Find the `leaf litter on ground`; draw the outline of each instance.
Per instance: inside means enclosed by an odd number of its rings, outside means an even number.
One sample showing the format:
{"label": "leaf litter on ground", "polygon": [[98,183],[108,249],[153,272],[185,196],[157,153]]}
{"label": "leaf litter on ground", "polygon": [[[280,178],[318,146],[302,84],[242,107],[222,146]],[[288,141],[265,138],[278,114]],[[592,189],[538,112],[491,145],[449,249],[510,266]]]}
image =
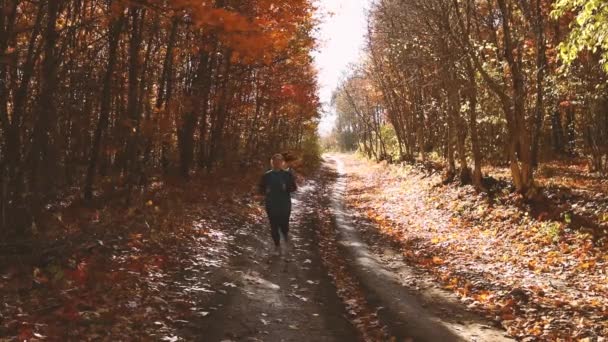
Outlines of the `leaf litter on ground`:
{"label": "leaf litter on ground", "polygon": [[178,329],[194,316],[205,317],[214,309],[202,306],[205,296],[210,297],[219,291],[231,291],[237,284],[213,282],[214,269],[222,267],[232,255],[239,252],[230,246],[240,226],[256,224],[260,217],[259,208],[248,195],[255,179],[238,177],[218,180],[213,177],[195,179],[188,183],[166,184],[133,200],[133,205],[125,208],[124,203],[110,202],[94,210],[78,206],[63,208],[52,215],[46,226],[60,223],[61,227],[41,233],[38,249],[42,251],[29,258],[18,257],[25,261],[16,266],[7,258],[0,262],[0,292],[5,299],[0,308],[0,338],[24,340],[37,339],[59,340],[109,338],[115,340],[129,340],[135,335],[143,339],[178,340]]}
{"label": "leaf litter on ground", "polygon": [[510,335],[523,339],[561,340],[608,337],[608,249],[604,233],[607,223],[600,220],[608,211],[608,183],[601,179],[589,179],[576,183],[576,172],[553,178],[563,183],[558,188],[546,178],[539,177],[541,184],[545,186],[546,197],[563,212],[581,215],[593,213],[597,219],[592,234],[589,227],[575,227],[568,216],[536,211],[522,203],[522,199],[505,189],[492,198],[475,192],[471,186],[441,185],[441,176],[411,165],[393,166],[372,163],[353,156],[344,156],[349,177],[347,201],[360,220],[372,222],[386,243],[397,244],[408,262],[430,272],[447,289],[454,291],[471,310],[481,312],[505,327]]}

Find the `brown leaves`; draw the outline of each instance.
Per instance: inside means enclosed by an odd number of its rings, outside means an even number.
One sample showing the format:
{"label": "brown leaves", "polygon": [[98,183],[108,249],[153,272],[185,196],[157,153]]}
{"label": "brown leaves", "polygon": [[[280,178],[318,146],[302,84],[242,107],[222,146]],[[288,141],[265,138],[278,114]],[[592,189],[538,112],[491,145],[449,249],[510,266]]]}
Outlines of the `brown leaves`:
{"label": "brown leaves", "polygon": [[[230,186],[218,176],[175,186],[159,186],[157,191],[137,200],[137,205],[130,208],[110,204],[94,211],[78,211],[74,208],[66,209],[61,216],[65,223],[78,228],[68,234],[68,241],[86,241],[63,245],[47,257],[47,261],[34,260],[35,266],[25,264],[0,274],[0,290],[4,299],[1,316],[10,318],[0,322],[0,333],[5,337],[22,340],[46,339],[51,340],[75,339],[79,340],[102,339],[129,340],[135,335],[145,339],[158,339],[159,333],[175,336],[179,320],[188,319],[193,315],[207,316],[209,311],[192,310],[192,292],[203,293],[214,292],[204,283],[214,268],[221,267],[227,258],[227,245],[232,230],[260,216],[256,208],[241,205],[227,188],[246,194],[252,178],[229,178]],[[216,211],[218,203],[230,213]],[[184,277],[191,279],[196,283],[185,283]],[[171,208],[157,212],[157,207]]]}
{"label": "brown leaves", "polygon": [[608,332],[608,287],[606,246],[594,243],[590,236],[571,229],[567,222],[551,221],[547,214],[540,215],[544,221],[537,220],[518,207],[507,194],[497,197],[490,208],[487,201],[470,189],[453,186],[435,187],[440,181],[439,176],[429,179],[414,169],[394,167],[379,167],[359,160],[348,159],[348,170],[353,176],[349,181],[349,204],[375,224],[382,236],[402,247],[404,256],[409,262],[429,270],[447,288],[459,294],[463,303],[473,310],[482,310],[504,326],[511,335],[517,337],[550,340],[605,336]]}

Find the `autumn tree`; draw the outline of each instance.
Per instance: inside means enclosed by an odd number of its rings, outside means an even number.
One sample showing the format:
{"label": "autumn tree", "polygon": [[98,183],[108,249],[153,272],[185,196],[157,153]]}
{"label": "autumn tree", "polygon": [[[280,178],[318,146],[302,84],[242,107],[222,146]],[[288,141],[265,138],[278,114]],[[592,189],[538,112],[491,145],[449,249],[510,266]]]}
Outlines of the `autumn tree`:
{"label": "autumn tree", "polygon": [[[541,163],[555,157],[591,156],[594,171],[603,169],[605,130],[603,78],[597,67],[603,65],[602,32],[606,7],[602,2],[584,1],[557,1],[552,19],[553,2],[545,0],[527,1],[494,0],[481,2],[469,0],[462,1],[440,0],[410,1],[378,0],[373,4],[369,21],[367,56],[360,64],[372,86],[359,87],[359,91],[376,94],[385,119],[394,130],[399,148],[393,152],[403,160],[427,159],[430,154],[444,159],[446,182],[455,179],[464,184],[471,182],[483,191],[483,165],[508,165],[515,190],[531,200],[539,195],[534,173]],[[560,61],[571,63],[580,55],[584,56],[565,73]],[[338,109],[343,118],[354,118],[355,107],[348,113]],[[356,133],[359,138],[375,131],[370,127],[367,131]],[[572,29],[568,26],[574,18]]]}
{"label": "autumn tree", "polygon": [[128,200],[136,190],[146,189],[150,176],[177,174],[187,178],[195,171],[209,171],[236,163],[249,162],[270,151],[303,148],[303,143],[315,136],[318,113],[317,87],[310,52],[315,48],[313,6],[309,0],[204,1],[126,0],[49,1],[29,2],[6,0],[0,12],[0,46],[2,53],[0,68],[0,172],[2,179],[0,198],[0,225],[5,233],[25,233],[38,214],[47,208],[77,200],[81,193],[88,202],[117,191],[125,193]]}

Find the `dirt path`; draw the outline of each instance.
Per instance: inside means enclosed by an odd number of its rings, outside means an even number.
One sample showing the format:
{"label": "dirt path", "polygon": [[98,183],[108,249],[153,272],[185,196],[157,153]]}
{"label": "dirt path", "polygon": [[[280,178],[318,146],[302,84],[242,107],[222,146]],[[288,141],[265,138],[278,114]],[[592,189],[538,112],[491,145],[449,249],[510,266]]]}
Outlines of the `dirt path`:
{"label": "dirt path", "polygon": [[[384,247],[380,253],[360,237],[360,227],[354,227],[343,204],[342,194],[345,189],[345,175],[340,174],[340,161],[338,156],[328,156],[317,177],[303,185],[294,200],[294,214],[292,218],[292,245],[290,251],[279,258],[271,255],[272,247],[268,230],[264,223],[240,228],[232,246],[237,255],[229,265],[214,275],[217,294],[197,320],[186,325],[178,335],[188,340],[213,341],[359,341],[364,334],[352,324],[358,320],[337,295],[345,290],[336,288],[321,257],[325,243],[320,243],[318,231],[321,224],[330,224],[336,241],[340,244],[347,270],[365,295],[368,312],[375,312],[396,341],[506,341],[503,332],[481,318],[465,311],[455,298],[433,286],[431,282],[394,257],[397,253]],[[324,215],[331,215],[331,219],[323,220]]]}
{"label": "dirt path", "polygon": [[346,317],[346,313],[327,274],[319,255],[315,231],[315,215],[311,215],[314,209],[315,197],[318,184],[314,181],[310,181],[301,187],[294,201],[294,212],[292,218],[292,244],[289,250],[280,257],[273,256],[269,228],[262,224],[249,227],[243,227],[234,245],[240,254],[229,267],[223,270],[221,295],[208,308],[209,314],[193,323],[179,335],[195,340],[207,341],[358,341],[357,333]]}

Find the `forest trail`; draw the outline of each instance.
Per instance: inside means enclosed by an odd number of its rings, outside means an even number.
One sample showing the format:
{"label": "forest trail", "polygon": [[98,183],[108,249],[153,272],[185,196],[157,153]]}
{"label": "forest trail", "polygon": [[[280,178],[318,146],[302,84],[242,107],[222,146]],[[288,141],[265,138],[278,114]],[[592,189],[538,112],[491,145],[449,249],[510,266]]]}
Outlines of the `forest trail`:
{"label": "forest trail", "polygon": [[[374,235],[380,229],[372,223],[359,220],[346,195],[346,185],[354,180],[354,171],[344,174],[343,164],[352,164],[354,158],[343,155],[325,155],[323,164],[303,182],[293,200],[292,245],[281,258],[273,256],[269,228],[260,205],[253,202],[245,189],[255,183],[255,174],[241,182],[242,187],[216,180],[213,184],[195,181],[158,194],[133,212],[121,222],[112,220],[90,224],[93,231],[107,231],[112,226],[127,230],[126,236],[84,234],[93,242],[69,246],[54,254],[42,253],[44,260],[32,260],[30,265],[3,270],[0,287],[6,300],[0,311],[0,341],[25,340],[77,340],[252,341],[504,341],[504,331],[497,328],[494,322],[467,311],[463,302],[444,290],[428,272],[407,265],[402,251]],[[107,219],[121,217],[117,211]],[[160,234],[171,227],[169,235]],[[205,188],[208,195],[200,196]],[[222,190],[215,195],[211,190]]]}
{"label": "forest trail", "polygon": [[229,266],[220,271],[225,278],[226,295],[217,297],[211,305],[209,316],[202,318],[181,334],[188,340],[213,341],[357,341],[357,332],[349,323],[346,313],[324,268],[318,250],[318,244],[314,229],[318,224],[315,215],[315,195],[318,189],[318,182],[311,180],[301,187],[294,201],[294,211],[292,215],[291,244],[280,257],[275,255],[268,226],[261,224],[250,226],[238,236],[233,247],[239,250],[239,256],[233,259]]}
{"label": "forest trail", "polygon": [[[395,258],[389,263],[371,251],[353,226],[343,202],[345,176],[342,172],[339,156],[326,155],[324,164],[316,176],[303,185],[294,199],[294,213],[292,219],[292,245],[289,252],[278,258],[272,255],[272,246],[266,227],[262,225],[250,226],[238,236],[233,247],[238,249],[238,256],[220,273],[227,291],[210,304],[212,313],[191,324],[179,334],[189,340],[214,341],[353,341],[357,340],[438,341],[495,341],[508,340],[502,331],[483,319],[465,311],[453,296],[433,285],[431,281],[402,263],[396,266]],[[330,245],[338,245],[340,265],[327,264],[325,256]],[[403,282],[407,279],[415,278],[422,287],[412,288]],[[370,312],[371,316],[361,317]]]}

